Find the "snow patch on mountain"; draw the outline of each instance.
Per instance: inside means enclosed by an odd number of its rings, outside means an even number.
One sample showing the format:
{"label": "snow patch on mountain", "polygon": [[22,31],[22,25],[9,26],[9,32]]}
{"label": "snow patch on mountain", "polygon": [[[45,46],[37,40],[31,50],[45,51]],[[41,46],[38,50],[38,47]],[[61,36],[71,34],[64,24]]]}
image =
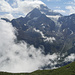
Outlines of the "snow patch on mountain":
{"label": "snow patch on mountain", "polygon": [[32,29],[36,32],[40,33],[41,35],[44,40],[45,43],[46,41],[49,42],[53,43],[53,41],[57,40],[53,37],[48,37],[44,35],[42,31],[36,29],[36,28]]}
{"label": "snow patch on mountain", "polygon": [[75,33],[71,30],[70,29],[71,33],[70,35],[74,34]]}
{"label": "snow patch on mountain", "polygon": [[58,15],[52,16],[50,15],[45,15],[50,18],[57,19],[57,20],[62,16]]}
{"label": "snow patch on mountain", "polygon": [[38,18],[39,17],[34,17],[33,20],[37,20]]}
{"label": "snow patch on mountain", "polygon": [[61,25],[58,21],[58,19],[62,16],[58,15],[54,15],[56,16],[51,15],[47,15],[45,16],[49,18],[53,21],[54,21],[56,26],[61,27]]}

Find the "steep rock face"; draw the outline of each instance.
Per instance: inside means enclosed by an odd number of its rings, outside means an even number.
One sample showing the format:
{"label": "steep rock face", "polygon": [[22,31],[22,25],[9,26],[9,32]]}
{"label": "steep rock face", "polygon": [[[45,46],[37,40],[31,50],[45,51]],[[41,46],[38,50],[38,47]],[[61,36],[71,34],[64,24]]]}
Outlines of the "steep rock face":
{"label": "steep rock face", "polygon": [[31,19],[34,19],[32,18],[37,17],[41,16],[41,12],[36,8],[35,8],[25,16]]}
{"label": "steep rock face", "polygon": [[60,22],[62,26],[61,27],[61,31],[66,35],[73,35],[75,32],[75,14],[73,14],[69,16],[66,16],[59,18],[59,22]]}
{"label": "steep rock face", "polygon": [[12,25],[18,29],[25,30],[27,29],[27,26],[23,25],[26,23],[28,23],[26,22],[30,19],[21,17],[20,18],[14,19],[11,21]]}
{"label": "steep rock face", "polygon": [[62,33],[64,42],[64,48],[70,56],[71,53],[75,53],[75,14],[72,14],[72,15],[60,17],[58,20],[59,23],[61,24],[60,31]]}

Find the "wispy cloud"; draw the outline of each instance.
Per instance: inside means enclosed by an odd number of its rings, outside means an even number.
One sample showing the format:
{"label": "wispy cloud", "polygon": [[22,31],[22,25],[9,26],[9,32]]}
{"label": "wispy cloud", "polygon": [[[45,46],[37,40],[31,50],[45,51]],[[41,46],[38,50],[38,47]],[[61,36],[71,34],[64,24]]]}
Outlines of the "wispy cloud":
{"label": "wispy cloud", "polygon": [[75,0],[70,1],[64,3],[66,4],[65,8],[68,14],[74,14],[75,12]]}
{"label": "wispy cloud", "polygon": [[75,13],[75,6],[67,6],[65,7],[68,11],[69,9],[69,14],[71,14]]}
{"label": "wispy cloud", "polygon": [[4,0],[0,0],[0,12],[12,12],[13,9],[12,8],[9,3]]}
{"label": "wispy cloud", "polygon": [[56,10],[53,11],[61,13],[66,13],[66,11],[64,10],[60,10],[62,9],[58,10],[60,9]]}

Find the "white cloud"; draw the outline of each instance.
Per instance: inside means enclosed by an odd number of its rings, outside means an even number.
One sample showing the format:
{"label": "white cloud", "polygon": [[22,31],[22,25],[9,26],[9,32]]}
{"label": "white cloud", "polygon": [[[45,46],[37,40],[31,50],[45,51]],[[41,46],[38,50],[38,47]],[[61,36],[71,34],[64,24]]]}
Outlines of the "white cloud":
{"label": "white cloud", "polygon": [[65,8],[69,10],[69,14],[71,14],[75,13],[75,6],[66,6]]}
{"label": "white cloud", "polygon": [[[18,13],[16,14],[20,14],[20,13],[25,15],[29,12],[36,7],[39,7],[40,4],[44,4],[42,1],[38,0],[12,0],[14,1],[12,5],[9,4],[8,1],[2,0],[0,0],[0,12],[7,12],[13,14]],[[18,18],[18,15],[17,16]]]}
{"label": "white cloud", "polygon": [[16,0],[17,2],[19,11],[21,11],[26,14],[27,13],[36,7],[39,7],[40,4],[44,4],[42,1],[38,0],[26,0],[22,1],[20,0]]}
{"label": "white cloud", "polygon": [[4,0],[0,0],[0,12],[12,12],[13,9],[12,8],[9,4],[9,3]]}
{"label": "white cloud", "polygon": [[73,62],[75,59],[75,54],[70,54],[69,56],[65,58],[65,62],[70,62],[68,61]]}
{"label": "white cloud", "polygon": [[65,10],[54,10],[54,12],[65,13],[66,13]]}
{"label": "white cloud", "polygon": [[11,6],[15,8],[16,6],[17,8],[17,4],[15,0]]}
{"label": "white cloud", "polygon": [[[45,55],[44,55],[42,50],[40,48],[38,49],[34,48],[34,47],[32,44],[31,46],[26,43],[22,41],[18,42],[20,43],[15,43],[16,39],[17,40],[15,35],[15,31],[16,31],[12,26],[10,23],[0,20],[0,71],[16,72],[31,72],[35,70],[41,69],[41,67],[48,65],[52,65],[50,66],[57,64],[57,63],[54,62],[54,64],[53,63],[52,61],[54,61],[56,61],[54,60],[58,57],[57,56],[56,54],[50,55],[51,54]],[[51,62],[50,60],[51,60],[52,60]]]}
{"label": "white cloud", "polygon": [[67,13],[70,15],[70,14],[74,14],[75,12],[75,0],[71,0],[73,1],[69,1],[64,4],[67,4],[66,8],[65,6],[66,12]]}

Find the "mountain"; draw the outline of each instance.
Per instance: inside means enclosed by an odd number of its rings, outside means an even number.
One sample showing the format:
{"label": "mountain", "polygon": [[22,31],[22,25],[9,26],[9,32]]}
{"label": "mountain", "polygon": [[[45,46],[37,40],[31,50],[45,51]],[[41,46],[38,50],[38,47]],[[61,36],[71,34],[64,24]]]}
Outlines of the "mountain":
{"label": "mountain", "polygon": [[1,18],[1,19],[6,21],[7,22],[11,22],[9,19],[5,18]]}
{"label": "mountain", "polygon": [[[31,45],[34,45],[34,47],[39,48],[39,47],[43,49],[45,55],[51,53],[49,54],[53,54],[54,53],[59,54],[59,58],[61,59],[56,61],[58,62],[56,66],[57,67],[62,66],[66,64],[66,63],[63,62],[66,57],[72,53],[75,53],[75,14],[70,15],[68,16],[64,16],[59,13],[57,13],[53,11],[46,6],[44,5],[40,5],[40,8],[35,8],[24,17],[20,17],[16,19],[14,19],[10,21],[8,19],[2,18],[2,19],[7,21],[8,22],[12,23],[13,27],[17,27],[16,28],[18,32],[18,34],[16,34],[17,38],[17,41],[21,41],[22,40],[26,42]],[[64,56],[64,57],[61,56],[65,55]]]}
{"label": "mountain", "polygon": [[75,14],[73,14],[69,16],[64,16],[60,18],[59,17],[59,22],[62,24],[61,29],[62,32],[66,34],[64,35],[73,35],[75,32]]}
{"label": "mountain", "polygon": [[51,70],[40,70],[30,73],[12,73],[0,72],[0,75],[75,75],[75,62],[71,63],[67,65],[57,69]]}
{"label": "mountain", "polygon": [[11,21],[12,25],[18,29],[18,35],[17,36],[18,40],[23,40],[30,44],[32,44],[36,47],[38,48],[39,47],[44,47],[45,49],[46,54],[48,51],[49,53],[50,48],[49,50],[50,46],[49,48],[50,44],[49,46],[47,45],[49,40],[49,44],[50,42],[54,42],[52,41],[54,37],[53,36],[55,33],[56,28],[55,30],[55,25],[54,21],[53,21],[44,14],[41,13],[39,9],[36,8],[34,9],[25,16],[27,17],[22,18],[24,17],[22,17],[15,19],[14,19]]}

